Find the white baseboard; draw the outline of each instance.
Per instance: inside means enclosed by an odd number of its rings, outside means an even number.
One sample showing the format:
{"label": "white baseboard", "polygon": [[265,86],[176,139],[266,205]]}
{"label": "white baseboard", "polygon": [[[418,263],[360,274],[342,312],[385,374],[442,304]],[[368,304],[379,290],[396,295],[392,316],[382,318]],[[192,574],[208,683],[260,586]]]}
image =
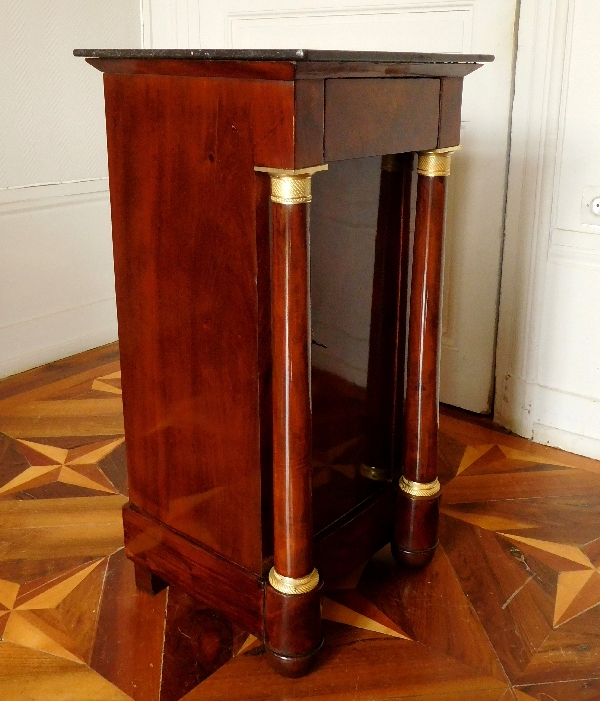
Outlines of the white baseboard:
{"label": "white baseboard", "polygon": [[541,424],[535,424],[533,428],[533,440],[537,443],[557,448],[573,453],[591,458],[600,460],[600,438],[595,438],[578,434]]}
{"label": "white baseboard", "polygon": [[507,375],[503,378],[497,377],[496,382],[497,392],[495,404],[494,421],[504,427],[523,437],[532,439],[533,422],[532,413],[535,394],[538,385],[514,376]]}
{"label": "white baseboard", "polygon": [[0,279],[0,377],[7,376],[117,340],[117,329],[110,227],[110,213],[107,178],[97,178],[73,182],[50,183],[0,190],[0,258],[3,270]]}
{"label": "white baseboard", "polygon": [[532,440],[537,443],[559,448],[580,455],[600,460],[600,399],[575,394],[525,381],[519,378],[507,377],[504,384],[504,395],[496,401],[495,421],[519,435]]}
{"label": "white baseboard", "polygon": [[[38,366],[56,360],[115,341],[118,337],[115,302],[113,297],[49,315],[0,328],[0,377],[6,377]],[[10,349],[10,356],[5,350]]]}

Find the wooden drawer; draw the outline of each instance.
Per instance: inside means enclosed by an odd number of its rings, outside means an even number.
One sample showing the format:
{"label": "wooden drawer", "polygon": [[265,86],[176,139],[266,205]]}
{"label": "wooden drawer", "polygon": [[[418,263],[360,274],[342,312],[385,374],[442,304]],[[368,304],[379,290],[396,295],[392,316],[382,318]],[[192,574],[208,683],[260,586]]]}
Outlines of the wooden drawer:
{"label": "wooden drawer", "polygon": [[331,79],[325,82],[325,162],[369,156],[437,148],[440,98],[440,80],[417,78],[381,78]]}

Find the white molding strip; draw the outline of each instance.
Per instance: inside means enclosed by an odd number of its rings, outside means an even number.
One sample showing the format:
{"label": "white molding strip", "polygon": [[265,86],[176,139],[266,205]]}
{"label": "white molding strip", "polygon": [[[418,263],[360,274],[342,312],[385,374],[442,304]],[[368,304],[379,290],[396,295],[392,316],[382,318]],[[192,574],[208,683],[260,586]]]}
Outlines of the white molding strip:
{"label": "white molding strip", "polygon": [[[434,12],[467,12],[472,14],[474,10],[475,0],[434,0],[429,2],[406,2],[382,5],[347,5],[323,7],[289,8],[250,10],[227,12],[225,23],[225,47],[234,48],[234,34],[235,26],[265,20],[280,20],[331,18],[373,17],[389,15],[416,14],[422,14]],[[463,40],[464,45],[470,46],[472,38],[472,25]],[[463,52],[468,50],[463,46]]]}
{"label": "white molding strip", "polygon": [[429,2],[406,2],[383,5],[344,5],[337,7],[332,6],[323,8],[314,7],[302,8],[296,8],[292,7],[273,10],[249,10],[227,13],[228,19],[267,18],[318,17],[345,16],[364,16],[394,14],[409,12],[427,13],[434,11],[471,11],[476,0],[434,0]]}
{"label": "white molding strip", "polygon": [[573,453],[586,456],[595,459],[600,459],[600,441],[599,439],[567,431],[539,423],[534,423],[532,432],[533,440],[537,443],[561,449]]}
{"label": "white molding strip", "polygon": [[0,189],[0,213],[4,212],[6,208],[16,204],[33,203],[39,201],[46,202],[50,199],[58,199],[71,196],[96,194],[97,193],[108,193],[108,177],[91,179],[51,183],[43,183]]}
{"label": "white molding strip", "polygon": [[600,270],[600,250],[596,250],[588,248],[580,248],[556,244],[553,243],[550,247],[548,255],[548,261],[552,263],[582,268]]}
{"label": "white molding strip", "polygon": [[152,37],[152,23],[151,0],[140,0],[140,13],[141,35],[141,47],[145,49],[153,48]]}

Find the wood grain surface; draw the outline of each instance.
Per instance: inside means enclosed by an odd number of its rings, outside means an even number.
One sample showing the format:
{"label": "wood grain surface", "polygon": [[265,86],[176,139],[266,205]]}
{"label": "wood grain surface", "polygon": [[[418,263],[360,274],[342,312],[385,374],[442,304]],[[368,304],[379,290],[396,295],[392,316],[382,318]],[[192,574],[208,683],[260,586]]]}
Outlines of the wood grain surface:
{"label": "wood grain surface", "polygon": [[308,204],[285,205],[273,203],[272,269],[273,456],[274,567],[283,576],[297,578],[310,574],[313,569],[313,529],[312,504],[310,363],[309,354],[309,287]]}
{"label": "wood grain surface", "polygon": [[411,79],[392,81],[388,79],[367,78],[353,79],[327,79],[325,91],[325,162],[331,161],[436,148],[437,143],[440,93],[440,81],[435,79]]}
{"label": "wood grain surface", "polygon": [[[283,679],[269,667],[261,642],[173,585],[152,597],[136,590],[133,564],[124,556],[121,520],[126,466],[122,443],[108,450],[123,434],[109,435],[111,412],[90,416],[88,398],[100,403],[120,398],[117,348],[113,345],[11,378],[0,385],[0,415],[6,419],[38,400],[60,407],[62,401],[81,402],[78,427],[90,424],[105,431],[88,435],[59,433],[65,426],[61,413],[46,415],[47,434],[15,435],[5,429],[0,436],[0,489],[36,466],[62,465],[98,451],[89,482],[74,485],[59,480],[40,482],[30,473],[0,495],[0,698],[64,701],[77,689],[77,701],[203,701],[207,699],[282,700],[315,697],[329,701],[409,699],[428,701],[594,701],[600,693],[600,462],[529,442],[468,420],[468,415],[441,410],[437,467],[447,495],[441,506],[440,546],[428,568],[417,572],[399,570],[386,547],[346,577],[330,572],[323,605],[323,631],[327,642],[318,668],[300,680]],[[94,488],[107,480],[114,486],[112,493]],[[340,432],[342,459],[345,436]]]}
{"label": "wood grain surface", "polygon": [[[261,465],[265,467],[263,430],[267,430],[271,420],[262,414],[266,375],[264,353],[270,354],[258,323],[266,324],[263,275],[269,275],[262,237],[269,234],[261,224],[268,215],[257,196],[264,193],[263,181],[254,175],[253,166],[263,161],[290,167],[294,165],[293,127],[294,84],[280,81],[244,81],[146,75],[109,75],[105,76],[110,179],[115,193],[111,199],[116,279],[123,373],[123,394],[128,435],[130,500],[144,512],[260,575],[264,556],[261,517]],[[243,531],[233,527],[242,512],[246,523]]]}

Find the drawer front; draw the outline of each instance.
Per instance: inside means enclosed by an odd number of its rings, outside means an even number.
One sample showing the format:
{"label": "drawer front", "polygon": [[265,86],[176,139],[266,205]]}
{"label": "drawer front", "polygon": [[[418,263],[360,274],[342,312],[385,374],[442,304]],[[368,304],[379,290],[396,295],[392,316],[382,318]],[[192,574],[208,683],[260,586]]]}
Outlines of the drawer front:
{"label": "drawer front", "polygon": [[325,162],[331,161],[436,148],[438,143],[439,108],[440,102],[440,80],[425,78],[384,78],[331,79],[326,81],[325,94]]}

